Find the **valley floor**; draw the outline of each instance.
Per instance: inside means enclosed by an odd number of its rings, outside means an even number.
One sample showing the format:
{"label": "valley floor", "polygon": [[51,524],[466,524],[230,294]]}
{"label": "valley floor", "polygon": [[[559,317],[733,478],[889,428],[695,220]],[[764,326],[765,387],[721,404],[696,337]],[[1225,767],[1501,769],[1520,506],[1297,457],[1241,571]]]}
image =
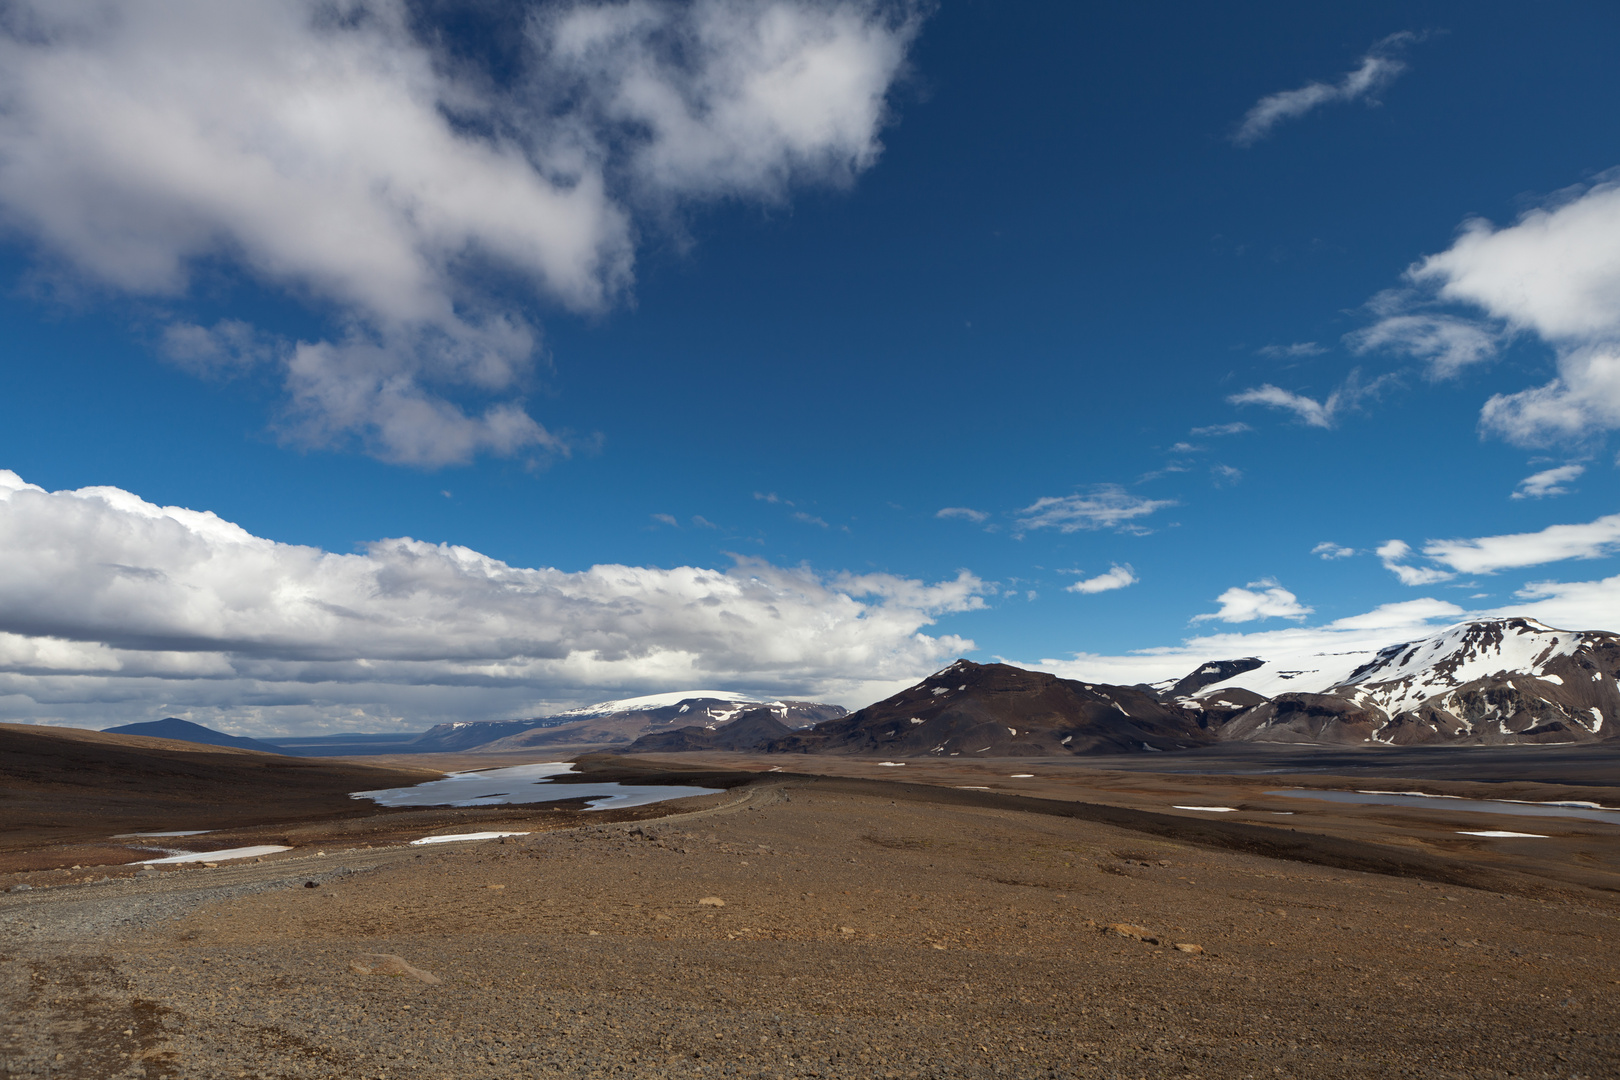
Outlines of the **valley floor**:
{"label": "valley floor", "polygon": [[[417,848],[399,845],[302,848],[264,861],[0,894],[0,1077],[512,1078],[517,1077],[1468,1077],[1598,1078],[1620,1076],[1620,894],[1603,866],[1584,881],[1508,854],[1472,859],[1484,845],[1422,846],[1388,824],[1384,847],[1368,808],[1331,809],[1362,822],[1350,831],[1209,823],[1194,815],[1153,812],[1162,778],[1041,777],[1043,799],[970,790],[990,783],[900,784],[866,761],[845,768],[873,778],[763,774],[723,794],[604,819],[500,808],[469,827],[535,829],[529,836]],[[359,972],[381,962],[370,954],[392,954],[440,981]],[[1620,827],[1595,823],[1583,844],[1612,860]],[[1266,857],[1260,828],[1299,857]],[[1069,817],[1064,800],[1116,804]]]}

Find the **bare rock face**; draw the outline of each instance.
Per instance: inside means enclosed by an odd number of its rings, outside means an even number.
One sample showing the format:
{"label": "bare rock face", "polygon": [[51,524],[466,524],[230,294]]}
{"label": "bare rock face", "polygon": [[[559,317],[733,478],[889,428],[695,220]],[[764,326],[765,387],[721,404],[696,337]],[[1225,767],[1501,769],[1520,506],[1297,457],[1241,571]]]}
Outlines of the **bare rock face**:
{"label": "bare rock face", "polygon": [[1385,719],[1381,713],[1358,706],[1353,702],[1337,696],[1306,693],[1288,693],[1250,708],[1227,723],[1220,732],[1224,740],[1305,743],[1364,743]]}
{"label": "bare rock face", "polygon": [[1211,737],[1198,723],[1196,711],[1160,701],[1149,689],[1089,684],[1002,664],[983,665],[960,660],[903,692],[841,719],[825,722],[782,738],[769,746],[772,751],[903,756],[1027,756],[1141,752],[1189,747],[1208,743]]}

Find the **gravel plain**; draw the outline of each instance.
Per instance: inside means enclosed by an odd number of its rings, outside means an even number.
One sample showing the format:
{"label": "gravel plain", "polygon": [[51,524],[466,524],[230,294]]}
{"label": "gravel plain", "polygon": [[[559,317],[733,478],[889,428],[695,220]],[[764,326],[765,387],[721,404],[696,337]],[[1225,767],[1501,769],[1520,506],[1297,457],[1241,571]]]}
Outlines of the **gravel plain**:
{"label": "gravel plain", "polygon": [[[1154,831],[1019,809],[973,793],[836,778],[766,777],[722,795],[675,802],[616,820],[532,814],[531,836],[474,842],[297,850],[262,861],[59,885],[0,895],[0,1077],[455,1077],[1022,1077],[1611,1077],[1620,1075],[1620,904],[1611,892],[1521,876],[1500,890],[1274,858]],[[439,981],[381,973],[392,965],[391,956]]]}

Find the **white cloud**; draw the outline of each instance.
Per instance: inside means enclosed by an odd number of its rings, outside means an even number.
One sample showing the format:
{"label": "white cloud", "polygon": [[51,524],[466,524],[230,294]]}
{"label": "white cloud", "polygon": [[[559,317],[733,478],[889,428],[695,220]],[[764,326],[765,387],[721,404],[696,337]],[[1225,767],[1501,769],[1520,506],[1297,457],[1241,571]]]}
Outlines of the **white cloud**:
{"label": "white cloud", "polygon": [[672,515],[665,513],[655,513],[650,515],[654,521],[676,528],[680,527],[679,520]]}
{"label": "white cloud", "polygon": [[1089,494],[1041,498],[1019,512],[1018,528],[1028,531],[1053,527],[1062,533],[1110,528],[1132,531],[1140,528],[1134,522],[1161,509],[1176,505],[1173,500],[1155,500],[1130,494],[1118,485],[1107,484],[1094,487]]}
{"label": "white cloud", "polygon": [[1538,472],[1522,479],[1510,498],[1517,500],[1532,498],[1540,498],[1567,494],[1568,490],[1563,485],[1580,477],[1585,471],[1585,465],[1578,463],[1572,463]]}
{"label": "white cloud", "polygon": [[1343,382],[1321,401],[1268,384],[1228,396],[1228,402],[1235,405],[1258,404],[1292,413],[1307,426],[1333,428],[1341,413],[1359,406],[1364,400],[1375,397],[1384,387],[1397,380],[1396,374],[1387,373],[1367,382],[1363,382],[1359,369],[1352,369]]}
{"label": "white cloud", "polygon": [[1424,555],[1465,574],[1488,573],[1572,559],[1594,559],[1620,552],[1620,513],[1601,517],[1589,523],[1553,525],[1535,532],[1466,539],[1430,541],[1424,545]]}
{"label": "white cloud", "polygon": [[1429,567],[1415,567],[1404,564],[1413,556],[1412,548],[1402,540],[1392,539],[1379,546],[1375,551],[1384,567],[1396,575],[1403,585],[1419,586],[1448,581],[1455,577],[1453,573]]}
{"label": "white cloud", "polygon": [[1239,434],[1254,430],[1251,426],[1242,422],[1230,423],[1192,428],[1189,434],[1195,437],[1215,437]]}
{"label": "white cloud", "polygon": [[1066,659],[1048,659],[1020,665],[1068,678],[1128,685],[1183,676],[1210,661],[1258,656],[1287,668],[1343,667],[1343,657],[1359,653],[1370,655],[1380,648],[1429,636],[1444,626],[1471,619],[1523,617],[1536,619],[1550,626],[1574,630],[1620,630],[1620,575],[1594,581],[1540,582],[1521,590],[1514,603],[1494,608],[1467,610],[1449,602],[1426,597],[1380,606],[1368,612],[1338,619],[1318,627],[1305,626],[1246,633],[1222,633],[1186,639],[1179,644],[1155,647],[1120,655],[1078,654]]}
{"label": "white cloud", "polygon": [[1066,587],[1066,591],[1084,594],[1093,594],[1125,588],[1139,581],[1131,565],[1127,564],[1113,564],[1109,571],[1095,577],[1077,581]]}
{"label": "white cloud", "polygon": [[1239,482],[1244,477],[1241,469],[1221,463],[1217,463],[1210,468],[1217,487],[1229,486]]}
{"label": "white cloud", "polygon": [[1231,587],[1216,598],[1221,605],[1220,611],[1194,616],[1193,623],[1216,620],[1232,623],[1239,623],[1276,617],[1288,619],[1301,619],[1313,612],[1313,608],[1300,604],[1295,594],[1282,587],[1275,579],[1265,578],[1248,584],[1247,588]]}
{"label": "white cloud", "polygon": [[[1468,305],[1512,333],[1532,333],[1551,346],[1557,355],[1558,376],[1541,386],[1491,397],[1481,412],[1482,428],[1521,446],[1586,441],[1599,432],[1620,427],[1620,182],[1612,173],[1593,184],[1562,192],[1546,205],[1527,212],[1514,225],[1498,228],[1483,220],[1468,220],[1450,249],[1422,259],[1406,275],[1415,288],[1429,291],[1434,301]],[[1443,317],[1449,333],[1462,344],[1461,361],[1483,355],[1500,332],[1482,322]],[[1400,345],[1399,334],[1387,334],[1389,344]],[[1362,334],[1382,335],[1380,324]]]}
{"label": "white cloud", "polygon": [[1371,326],[1347,335],[1346,340],[1355,352],[1362,353],[1382,349],[1400,352],[1427,361],[1429,376],[1434,379],[1451,378],[1464,368],[1491,358],[1496,352],[1499,335],[1477,322],[1442,314],[1389,313]]}
{"label": "white cloud", "polygon": [[1299,342],[1284,346],[1275,344],[1264,346],[1257,350],[1260,355],[1272,358],[1293,358],[1313,356],[1323,354],[1327,350],[1315,342]]}
{"label": "white cloud", "polygon": [[[356,444],[382,459],[429,466],[490,454],[567,449],[523,410],[538,334],[526,312],[533,300],[585,312],[603,310],[630,287],[637,216],[686,201],[733,197],[779,200],[793,184],[843,184],[876,159],[887,97],[918,24],[909,9],[856,0],[712,0],[569,5],[531,23],[513,88],[504,90],[413,36],[404,0],[293,0],[279,4],[52,2],[17,0],[0,26],[0,213],[9,227],[36,240],[54,270],[111,291],[183,304],[198,265],[222,259],[264,284],[308,301],[342,329],[329,340],[277,342],[230,318],[207,329],[180,318],[162,336],[161,351],[180,366],[216,373],[267,363],[281,365],[289,402],[279,430],[302,445]],[[520,285],[511,301],[492,301],[491,275]]]}
{"label": "white cloud", "polygon": [[868,703],[867,693],[925,673],[941,660],[975,647],[963,638],[922,632],[940,615],[983,608],[984,585],[969,572],[934,584],[886,575],[825,575],[744,559],[728,570],[601,565],[578,571],[512,566],[466,548],[400,538],[377,541],[349,556],[262,539],[210,513],[153,505],[117,487],[50,493],[1,470],[0,474],[0,716],[106,723],[181,713],[259,730],[352,730],[352,725],[418,727],[438,719],[533,715],[547,708],[653,690],[714,686]]}
{"label": "white cloud", "polygon": [[1324,541],[1312,547],[1312,553],[1325,560],[1335,560],[1350,557],[1356,554],[1355,549],[1342,546],[1332,541]]}
{"label": "white cloud", "polygon": [[1419,35],[1402,31],[1376,43],[1361,59],[1358,66],[1333,84],[1314,81],[1296,89],[1275,93],[1262,98],[1249,110],[1233,136],[1233,141],[1241,146],[1249,146],[1267,136],[1278,123],[1300,117],[1326,104],[1364,99],[1376,104],[1375,93],[1396,78],[1407,66],[1395,54],[1408,45],[1420,40]]}
{"label": "white cloud", "polygon": [[954,519],[965,520],[977,523],[982,523],[988,519],[990,515],[985,512],[965,507],[946,507],[938,511],[935,516],[941,519]]}
{"label": "white cloud", "polygon": [[1294,413],[1299,420],[1309,426],[1327,428],[1332,426],[1339,402],[1337,394],[1331,395],[1323,403],[1305,396],[1291,392],[1271,384],[1265,384],[1227,397],[1230,404],[1260,404]]}

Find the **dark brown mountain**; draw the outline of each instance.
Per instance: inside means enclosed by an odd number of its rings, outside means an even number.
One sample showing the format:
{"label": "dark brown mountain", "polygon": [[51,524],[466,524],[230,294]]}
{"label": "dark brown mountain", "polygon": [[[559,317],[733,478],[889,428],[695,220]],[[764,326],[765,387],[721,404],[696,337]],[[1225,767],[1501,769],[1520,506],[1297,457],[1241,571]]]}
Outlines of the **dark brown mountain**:
{"label": "dark brown mountain", "polygon": [[746,713],[732,722],[716,727],[688,726],[672,731],[660,731],[643,735],[619,752],[630,753],[696,751],[700,750],[745,751],[758,750],[792,734],[793,730],[779,720],[776,712],[767,706]]}
{"label": "dark brown mountain", "polygon": [[1159,701],[1150,691],[1135,687],[1089,684],[1002,664],[982,665],[961,659],[917,685],[848,716],[786,735],[768,745],[770,751],[889,756],[1023,756],[1142,752],[1190,747],[1210,742],[1211,735],[1199,726],[1199,711]]}

